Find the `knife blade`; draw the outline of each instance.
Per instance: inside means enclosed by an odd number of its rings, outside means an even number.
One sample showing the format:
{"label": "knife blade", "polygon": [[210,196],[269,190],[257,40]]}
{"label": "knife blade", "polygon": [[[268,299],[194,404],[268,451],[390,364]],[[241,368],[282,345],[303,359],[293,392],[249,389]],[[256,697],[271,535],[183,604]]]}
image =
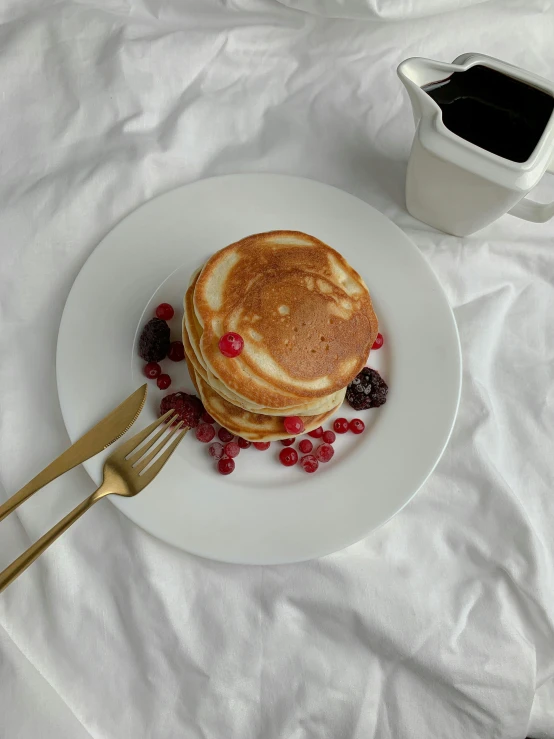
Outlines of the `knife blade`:
{"label": "knife blade", "polygon": [[0,506],[0,521],[36,492],[56,478],[92,457],[119,439],[135,422],[143,408],[147,394],[147,385],[144,384],[86,433],[21,489]]}

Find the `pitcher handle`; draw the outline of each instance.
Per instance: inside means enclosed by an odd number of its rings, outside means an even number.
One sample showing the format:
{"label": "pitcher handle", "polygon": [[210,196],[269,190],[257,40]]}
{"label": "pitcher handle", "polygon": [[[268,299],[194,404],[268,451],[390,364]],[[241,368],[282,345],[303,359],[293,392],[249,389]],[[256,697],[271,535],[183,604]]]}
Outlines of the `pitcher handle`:
{"label": "pitcher handle", "polygon": [[[522,219],[538,223],[542,223],[547,221],[554,217],[554,201],[550,203],[540,203],[529,198],[524,198],[515,205],[508,213]],[[554,156],[546,170],[547,173],[554,174]]]}

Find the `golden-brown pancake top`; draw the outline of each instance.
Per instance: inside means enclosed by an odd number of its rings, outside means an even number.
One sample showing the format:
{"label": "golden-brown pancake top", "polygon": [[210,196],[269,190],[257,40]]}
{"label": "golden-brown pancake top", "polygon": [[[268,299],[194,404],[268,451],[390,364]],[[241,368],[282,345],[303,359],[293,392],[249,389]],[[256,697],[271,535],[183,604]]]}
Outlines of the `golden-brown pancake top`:
{"label": "golden-brown pancake top", "polygon": [[[299,232],[277,231],[248,237],[221,250],[207,261],[197,281],[194,293],[194,307],[198,319],[203,328],[200,350],[207,367],[230,389],[253,402],[270,407],[283,407],[299,400],[324,396],[345,387],[365,364],[378,329],[378,323],[367,288],[359,275],[337,251],[315,238]],[[245,342],[241,356],[231,359],[224,357],[218,349],[219,338],[230,330],[239,333]]]}
{"label": "golden-brown pancake top", "polygon": [[196,282],[200,270],[192,276],[184,301],[184,314],[182,335],[185,351],[196,371],[216,392],[231,403],[254,413],[283,416],[297,415],[301,416],[321,414],[335,407],[344,399],[345,389],[319,398],[309,398],[298,404],[281,408],[260,406],[240,396],[231,390],[208,370],[198,355],[202,333],[202,329],[197,320],[194,312],[193,299]]}

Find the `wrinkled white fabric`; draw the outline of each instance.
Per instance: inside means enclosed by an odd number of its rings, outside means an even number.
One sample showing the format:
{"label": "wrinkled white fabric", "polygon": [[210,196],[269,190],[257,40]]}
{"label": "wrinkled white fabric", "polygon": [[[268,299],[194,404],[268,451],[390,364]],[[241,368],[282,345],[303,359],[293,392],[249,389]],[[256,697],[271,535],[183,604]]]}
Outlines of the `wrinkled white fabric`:
{"label": "wrinkled white fabric", "polygon": [[291,8],[332,18],[336,18],[378,20],[405,20],[411,18],[417,18],[464,8],[471,5],[491,1],[489,0],[278,0],[285,5]]}
{"label": "wrinkled white fabric", "polygon": [[[158,193],[201,177],[234,172],[281,172],[314,178],[342,187],[375,206],[405,230],[429,260],[456,311],[464,357],[463,397],[452,440],[435,473],[413,501],[385,527],[350,549],[311,563],[280,567],[246,568],[204,561],[168,547],[137,528],[107,501],[96,506],[0,597],[0,738],[141,739],[314,739],[497,738],[554,737],[554,511],[552,457],[554,430],[554,224],[531,224],[508,216],[466,240],[438,233],[407,215],[404,206],[404,177],[413,128],[411,109],[394,70],[403,57],[421,55],[448,61],[465,51],[483,51],[548,77],[554,76],[554,8],[549,0],[491,1],[421,20],[390,23],[330,20],[295,11],[271,0],[58,0],[4,0],[0,9],[0,497],[10,495],[68,445],[57,399],[54,360],[60,314],[73,280],[96,244],[124,215]],[[0,525],[1,569],[94,488],[83,469],[75,470],[43,490]],[[540,186],[543,199],[554,199],[553,179]]]}

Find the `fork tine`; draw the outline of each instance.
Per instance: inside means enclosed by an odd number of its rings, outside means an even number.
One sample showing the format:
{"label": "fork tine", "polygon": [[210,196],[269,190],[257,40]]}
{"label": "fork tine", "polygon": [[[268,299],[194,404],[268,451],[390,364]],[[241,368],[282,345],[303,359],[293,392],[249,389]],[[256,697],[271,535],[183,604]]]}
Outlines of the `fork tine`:
{"label": "fork tine", "polygon": [[[134,451],[127,457],[127,462],[133,463],[141,458],[160,438],[171,426],[172,419],[167,423],[162,425],[158,432],[153,435],[146,443],[139,448],[135,447]],[[183,425],[181,421],[181,425]]]}
{"label": "fork tine", "polygon": [[143,448],[137,453],[136,457],[140,459],[134,466],[134,470],[138,473],[142,472],[153,460],[170,440],[174,437],[176,432],[184,426],[184,422],[182,421],[171,429],[169,434],[164,439],[164,440],[155,446],[150,453],[143,457],[141,455],[153,446],[154,440],[161,435],[160,431],[147,447]]}
{"label": "fork tine", "polygon": [[173,408],[150,425],[134,436],[129,440],[117,448],[113,454],[125,457],[136,449],[157,427],[170,421],[171,416],[174,412]]}
{"label": "fork tine", "polygon": [[176,438],[169,444],[164,452],[138,479],[140,480],[142,487],[148,485],[161,470],[173,453],[182,439],[189,430],[189,427],[185,427],[177,433]]}

